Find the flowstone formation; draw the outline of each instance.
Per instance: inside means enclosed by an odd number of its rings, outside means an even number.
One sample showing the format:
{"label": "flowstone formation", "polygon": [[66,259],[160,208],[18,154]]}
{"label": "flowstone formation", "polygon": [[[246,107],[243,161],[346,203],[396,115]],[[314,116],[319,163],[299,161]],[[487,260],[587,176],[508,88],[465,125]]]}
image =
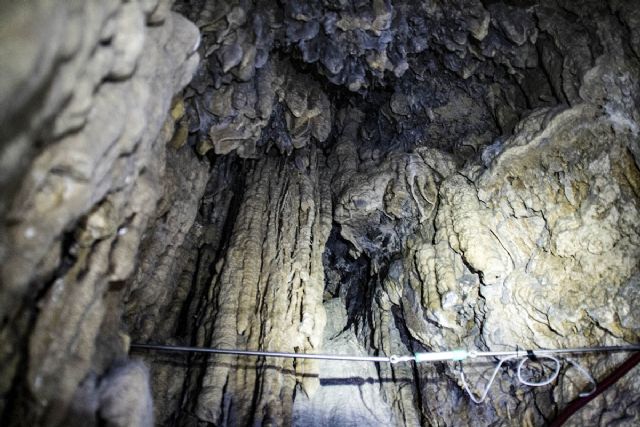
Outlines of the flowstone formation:
{"label": "flowstone formation", "polygon": [[[557,381],[540,388],[518,386],[515,363],[505,363],[483,404],[474,404],[463,389],[458,364],[377,364],[128,351],[130,342],[288,352],[386,355],[465,348],[479,351],[617,345],[640,342],[640,97],[640,12],[633,1],[324,0],[118,1],[103,2],[16,2],[0,13],[3,61],[0,87],[1,241],[0,246],[0,412],[3,425],[330,425],[539,426],[548,424],[588,385],[580,372],[566,362]],[[637,368],[571,418],[570,425],[637,425],[640,421],[640,374]],[[625,354],[581,356],[577,361],[599,380],[614,370]],[[463,370],[471,384],[484,385],[492,366],[468,361]]]}

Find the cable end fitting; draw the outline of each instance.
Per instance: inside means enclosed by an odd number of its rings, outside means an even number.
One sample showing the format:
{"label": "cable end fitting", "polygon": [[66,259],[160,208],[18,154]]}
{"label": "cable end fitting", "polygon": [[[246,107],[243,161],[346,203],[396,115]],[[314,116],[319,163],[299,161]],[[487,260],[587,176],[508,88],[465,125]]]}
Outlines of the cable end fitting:
{"label": "cable end fitting", "polygon": [[465,350],[452,350],[454,351],[418,353],[415,353],[415,362],[451,361],[458,361],[466,359],[468,356],[468,352]]}

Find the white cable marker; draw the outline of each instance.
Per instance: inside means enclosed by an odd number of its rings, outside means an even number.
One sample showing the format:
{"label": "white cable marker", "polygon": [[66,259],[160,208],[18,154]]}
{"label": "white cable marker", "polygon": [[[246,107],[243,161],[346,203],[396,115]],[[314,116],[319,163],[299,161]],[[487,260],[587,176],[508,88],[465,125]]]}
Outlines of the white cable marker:
{"label": "white cable marker", "polygon": [[470,354],[465,350],[452,350],[454,351],[436,352],[427,352],[415,353],[415,361],[419,363],[420,362],[449,361],[460,361],[466,359]]}

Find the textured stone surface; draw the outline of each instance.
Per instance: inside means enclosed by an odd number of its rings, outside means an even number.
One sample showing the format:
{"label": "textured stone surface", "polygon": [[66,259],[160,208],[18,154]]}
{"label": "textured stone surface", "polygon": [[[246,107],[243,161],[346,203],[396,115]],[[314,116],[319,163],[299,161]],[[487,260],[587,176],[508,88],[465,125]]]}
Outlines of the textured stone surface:
{"label": "textured stone surface", "polygon": [[[248,173],[244,191],[226,253],[216,264],[211,286],[205,300],[199,302],[197,344],[205,346],[290,351],[311,352],[319,348],[325,320],[322,304],[323,287],[322,252],[329,229],[328,187],[320,175],[318,165],[323,160],[313,151],[308,151],[308,170],[299,171],[285,160],[268,157],[257,162]],[[308,394],[318,387],[316,362],[268,358],[257,365],[251,359],[219,357],[206,367],[195,409],[196,416],[212,423],[287,423],[291,416],[295,385],[299,382]],[[222,403],[244,394],[250,390],[269,390],[254,400],[242,399],[229,406]]]}
{"label": "textured stone surface", "polygon": [[[619,319],[633,319],[623,295],[634,289],[639,247],[638,194],[632,189],[639,172],[627,147],[638,142],[631,132],[613,132],[611,117],[587,105],[558,112],[540,112],[505,143],[504,150],[486,171],[466,171],[474,180],[457,174],[444,181],[440,189],[440,205],[436,219],[435,245],[428,244],[416,251],[409,262],[417,266],[418,278],[411,286],[423,290],[423,307],[430,308],[425,319],[407,327],[426,348],[441,349],[459,345],[497,350],[513,348],[513,343],[526,347],[550,348],[637,342],[638,332],[632,321],[623,327]],[[503,388],[493,387],[491,401],[497,414],[506,406],[519,408],[537,424],[553,416],[553,404],[562,404],[577,394],[577,386],[565,383],[557,387],[519,396],[507,391],[515,379],[505,375]],[[637,380],[631,377],[617,386],[619,414],[636,404]],[[600,359],[597,364],[586,358],[585,363],[597,373],[609,369],[614,362]],[[552,405],[541,412],[534,408],[542,398]],[[432,335],[433,324],[445,327],[437,336]]]}
{"label": "textured stone surface", "polygon": [[[78,420],[118,423],[123,412],[139,417],[119,424],[150,424],[147,380],[154,398],[154,420],[157,425],[546,425],[584,388],[585,379],[565,362],[560,379],[542,388],[518,387],[514,363],[507,363],[483,404],[475,405],[463,390],[457,364],[341,364],[284,359],[135,352],[151,369],[125,359],[129,341],[265,350],[386,355],[464,347],[483,350],[638,343],[640,320],[635,302],[640,292],[640,87],[640,18],[634,0],[387,1],[209,0],[177,1],[172,8],[194,22],[199,30],[171,10],[171,1],[35,2],[6,3],[0,19],[0,133],[0,228],[1,400],[2,424],[78,425]],[[637,425],[640,404],[638,368],[570,420],[573,425]],[[621,355],[579,357],[575,359],[601,379],[625,358]],[[469,361],[463,368],[473,385],[488,378],[490,365]],[[122,390],[133,390],[141,399],[113,399]],[[174,96],[193,76],[184,93]]]}
{"label": "textured stone surface", "polygon": [[[487,5],[475,0],[438,2],[388,1],[287,1],[281,6],[267,0],[248,4],[232,0],[214,3],[201,0],[177,4],[177,8],[197,23],[203,34],[202,54],[205,59],[192,86],[193,94],[188,110],[193,118],[191,130],[199,132],[199,151],[214,149],[222,154],[236,149],[243,156],[254,157],[274,143],[284,153],[307,143],[308,137],[300,138],[300,130],[308,127],[288,98],[291,93],[313,87],[307,94],[310,110],[325,103],[322,88],[330,97],[349,98],[369,107],[362,138],[369,143],[408,148],[425,144],[459,150],[469,156],[501,134],[510,134],[524,110],[582,101],[579,91],[583,77],[602,53],[633,53],[637,18],[628,1],[611,2],[611,6],[592,0],[577,8],[572,2],[548,0],[539,3],[517,2],[507,5],[496,2]],[[323,141],[327,134],[316,130],[312,135],[315,141]],[[259,129],[270,128],[266,142]],[[328,117],[325,111],[318,118],[325,123]],[[626,16],[618,22],[615,15]]]}
{"label": "textured stone surface", "polygon": [[[398,421],[394,417],[389,404],[381,396],[378,390],[379,377],[374,364],[369,362],[357,362],[349,363],[322,360],[318,362],[320,389],[311,396],[303,393],[296,396],[293,415],[293,426],[322,425],[368,425],[397,425]],[[353,330],[346,328],[348,319],[344,304],[339,297],[326,302],[324,306],[327,313],[327,324],[324,332],[323,353],[340,354],[367,356],[367,352],[359,342]],[[394,381],[391,377],[385,381]]]}
{"label": "textured stone surface", "polygon": [[[2,51],[3,85],[0,97],[2,108],[2,213],[0,256],[0,299],[2,366],[0,389],[3,423],[57,425],[62,421],[79,384],[89,373],[100,375],[116,357],[125,357],[129,344],[117,314],[122,310],[121,286],[135,270],[138,247],[150,219],[156,215],[156,203],[164,194],[166,144],[173,134],[173,119],[166,119],[173,95],[188,83],[198,61],[197,48],[199,37],[195,27],[184,18],[169,11],[163,1],[64,2],[19,2],[3,10]],[[194,176],[207,170],[205,165],[191,162]],[[98,403],[100,410],[109,412],[117,403]]]}

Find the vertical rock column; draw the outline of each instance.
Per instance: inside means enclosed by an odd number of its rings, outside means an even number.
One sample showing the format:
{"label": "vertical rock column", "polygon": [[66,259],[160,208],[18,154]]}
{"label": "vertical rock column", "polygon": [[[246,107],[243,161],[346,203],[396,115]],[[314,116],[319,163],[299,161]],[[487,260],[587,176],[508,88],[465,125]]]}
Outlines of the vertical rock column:
{"label": "vertical rock column", "polygon": [[[244,196],[226,253],[216,266],[216,273],[201,315],[202,320],[198,333],[198,344],[205,346],[291,352],[318,352],[325,321],[322,299],[324,283],[322,254],[329,231],[331,218],[329,188],[319,169],[319,163],[325,160],[312,148],[307,154],[298,158],[295,166],[287,159],[267,157],[249,165]],[[258,360],[239,357],[220,356],[212,359],[203,378],[195,414],[201,419],[218,424],[234,423],[240,425],[289,424],[296,385],[300,384],[305,392],[312,393],[317,386],[316,362],[269,358]]]}

